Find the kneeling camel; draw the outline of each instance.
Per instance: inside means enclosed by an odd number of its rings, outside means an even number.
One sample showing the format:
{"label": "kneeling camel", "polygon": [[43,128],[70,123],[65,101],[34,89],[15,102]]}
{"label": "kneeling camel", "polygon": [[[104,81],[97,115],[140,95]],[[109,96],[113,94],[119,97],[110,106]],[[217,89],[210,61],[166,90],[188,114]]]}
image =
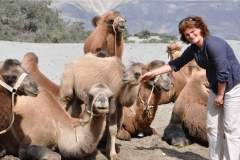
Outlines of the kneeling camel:
{"label": "kneeling camel", "polygon": [[185,147],[188,142],[191,142],[186,139],[192,137],[196,140],[200,142],[207,143],[206,126],[206,121],[207,103],[209,95],[209,84],[207,80],[205,70],[194,73],[191,80],[187,84],[182,91],[175,103],[173,108],[172,113],[171,119],[169,124],[164,131],[164,135],[163,139],[169,143],[175,146],[181,147]]}
{"label": "kneeling camel", "polygon": [[[55,96],[49,91],[44,88],[40,87],[40,93],[36,98],[21,96],[23,97],[17,97],[16,107],[14,112],[16,119],[14,123],[14,127],[16,132],[18,141],[13,137],[11,132],[0,135],[0,142],[6,149],[8,154],[18,155],[20,159],[42,159],[53,160],[51,159],[59,160],[63,157],[70,158],[81,158],[95,151],[98,144],[105,130],[106,124],[106,115],[109,111],[109,104],[112,100],[113,94],[105,84],[94,84],[89,90],[83,89],[80,91],[83,97],[84,105],[86,104],[88,109],[83,115],[83,119],[73,118],[64,110],[56,96]],[[52,151],[57,148],[59,153]]]}

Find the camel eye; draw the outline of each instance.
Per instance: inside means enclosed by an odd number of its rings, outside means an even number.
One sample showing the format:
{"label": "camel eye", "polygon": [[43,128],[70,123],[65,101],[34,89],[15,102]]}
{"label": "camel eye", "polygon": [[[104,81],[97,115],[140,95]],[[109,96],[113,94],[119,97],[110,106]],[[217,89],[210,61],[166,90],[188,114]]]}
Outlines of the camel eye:
{"label": "camel eye", "polygon": [[125,23],[127,21],[125,18]]}
{"label": "camel eye", "polygon": [[109,24],[113,24],[114,20],[112,19],[110,19],[109,22]]}
{"label": "camel eye", "polygon": [[135,74],[134,72],[135,77],[139,77],[140,75],[139,71],[138,73],[137,71]]}

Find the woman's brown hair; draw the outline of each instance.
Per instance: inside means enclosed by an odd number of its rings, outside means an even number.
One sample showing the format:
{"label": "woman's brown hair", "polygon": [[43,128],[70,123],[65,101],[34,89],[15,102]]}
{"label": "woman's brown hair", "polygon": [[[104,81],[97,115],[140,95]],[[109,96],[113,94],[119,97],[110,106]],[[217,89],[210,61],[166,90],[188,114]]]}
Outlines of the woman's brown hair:
{"label": "woman's brown hair", "polygon": [[[181,21],[180,21],[179,25],[178,29],[179,27],[179,32],[181,35],[180,39],[187,44],[191,43],[186,39],[186,38],[183,32],[188,28],[194,27],[196,28],[200,28],[201,30],[201,35],[204,37],[210,34],[209,30],[208,29],[207,24],[203,21],[201,17],[199,16],[188,15],[188,16]],[[191,17],[192,19],[188,18]],[[189,19],[191,20],[188,20]]]}

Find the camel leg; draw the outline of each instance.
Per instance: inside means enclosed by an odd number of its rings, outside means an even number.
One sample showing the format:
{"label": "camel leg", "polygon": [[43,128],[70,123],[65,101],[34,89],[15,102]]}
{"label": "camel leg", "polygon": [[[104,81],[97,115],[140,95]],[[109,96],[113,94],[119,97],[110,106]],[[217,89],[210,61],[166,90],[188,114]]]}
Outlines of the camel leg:
{"label": "camel leg", "polygon": [[68,105],[73,98],[73,89],[71,88],[74,88],[73,83],[74,83],[73,79],[73,75],[71,73],[70,68],[69,70],[67,66],[62,75],[60,90],[60,101],[62,105],[65,110],[68,110]]}
{"label": "camel leg", "polygon": [[0,157],[2,157],[6,155],[6,150],[4,146],[0,144]]}
{"label": "camel leg", "polygon": [[117,126],[118,127],[117,138],[120,140],[124,140],[129,141],[131,140],[131,136],[130,133],[125,130],[122,125],[123,125],[124,115],[124,107],[120,104],[118,104],[117,109],[118,109],[118,113]]}
{"label": "camel leg", "polygon": [[177,147],[181,147],[182,148],[186,146],[186,135],[182,129],[178,126],[174,124],[169,124],[164,130],[164,135],[163,139],[169,144]]}
{"label": "camel leg", "polygon": [[45,147],[33,145],[30,145],[25,148],[21,148],[19,152],[19,158],[22,159],[30,159],[47,160],[61,160],[61,155],[57,153],[52,151],[49,149]]}
{"label": "camel leg", "polygon": [[[110,155],[111,160],[118,160],[116,151],[115,147],[115,143],[117,132],[117,108],[114,113],[110,116],[108,121],[109,121],[107,125],[108,132],[107,139],[106,152],[109,157]],[[114,107],[112,103],[111,108],[116,107],[115,105]]]}

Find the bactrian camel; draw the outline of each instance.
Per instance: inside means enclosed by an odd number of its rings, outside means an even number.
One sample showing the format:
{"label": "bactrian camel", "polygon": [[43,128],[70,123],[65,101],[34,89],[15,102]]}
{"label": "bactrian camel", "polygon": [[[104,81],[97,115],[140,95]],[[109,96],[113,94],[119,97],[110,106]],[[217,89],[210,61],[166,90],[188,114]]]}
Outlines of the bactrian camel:
{"label": "bactrian camel", "polygon": [[94,53],[96,53],[100,51],[106,51],[109,55],[110,56],[116,56],[120,58],[121,61],[124,48],[124,41],[122,36],[122,32],[125,30],[126,22],[125,18],[122,16],[120,12],[113,11],[109,11],[111,12],[108,12],[103,16],[98,15],[93,18],[92,21],[93,26],[96,27],[89,37],[86,40],[84,46],[84,52],[85,54],[89,52]]}
{"label": "bactrian camel", "polygon": [[[27,75],[25,71],[21,66],[19,61],[14,59],[8,59],[3,62],[1,62],[0,69],[0,106],[1,110],[0,115],[0,134],[2,134],[10,130],[14,121],[14,117],[12,111],[13,111],[16,100],[16,96],[18,95],[25,96],[29,96],[36,97],[39,92],[37,82],[30,77],[32,76]],[[0,145],[0,156],[6,155],[6,151],[4,147]]]}
{"label": "bactrian camel", "polygon": [[[34,159],[61,160],[61,156],[68,158],[81,158],[95,151],[98,144],[104,133],[106,126],[106,115],[109,111],[109,104],[112,102],[113,94],[105,84],[95,84],[89,89],[84,88],[80,91],[84,102],[82,105],[87,105],[85,112],[81,114],[83,115],[83,119],[73,118],[65,111],[60,102],[51,92],[44,88],[40,87],[40,94],[35,98],[23,96],[17,98],[16,107],[14,112],[16,119],[14,123],[15,130],[17,135],[16,140],[10,132],[0,135],[0,143],[7,149],[7,154],[11,154],[17,156],[21,159]],[[59,153],[53,151],[57,150]]]}
{"label": "bactrian camel", "polygon": [[[166,92],[163,93],[160,102],[160,104],[165,104],[171,102],[175,102],[182,90],[191,78],[194,73],[202,70],[197,64],[194,59],[184,66],[177,72],[173,71],[172,74],[174,78],[175,82],[173,85],[172,89],[170,91]],[[181,52],[182,46],[179,46],[176,42],[172,42],[167,48],[167,52],[169,56],[170,54],[170,61],[175,59],[181,56]]]}
{"label": "bactrian camel", "polygon": [[129,68],[125,68],[120,59],[116,56],[112,57],[100,58],[95,56],[91,53],[88,53],[77,59],[73,61],[68,64],[63,72],[62,77],[60,91],[60,100],[64,108],[70,111],[70,115],[74,117],[79,117],[81,114],[81,106],[80,106],[82,98],[81,91],[85,87],[88,91],[93,84],[99,83],[106,84],[113,93],[114,97],[111,102],[107,120],[106,135],[107,139],[106,152],[112,159],[117,159],[117,156],[115,148],[115,140],[117,133],[118,128],[122,125],[123,117],[123,106],[131,107],[135,101],[139,89],[140,79],[143,70],[137,63],[133,63]]}
{"label": "bactrian camel", "polygon": [[209,83],[207,79],[205,70],[203,70],[193,74],[191,79],[186,85],[179,96],[174,105],[170,122],[168,126],[164,129],[164,135],[163,139],[168,142],[168,143],[178,147],[184,147],[188,144],[190,144],[192,139],[196,140],[199,142],[207,143],[206,127],[206,123],[207,103],[209,95]]}
{"label": "bactrian camel", "polygon": [[[132,108],[126,107],[124,107],[124,118],[123,127],[118,131],[117,138],[123,140],[131,140],[131,135],[135,135],[144,132],[144,135],[155,134],[157,134],[156,130],[150,127],[151,124],[155,117],[156,112],[158,108],[158,105],[160,101],[162,93],[171,89],[171,82],[168,76],[169,73],[166,73],[149,80],[149,81],[145,82],[141,82],[141,84],[138,93],[139,91],[137,98],[135,102],[131,107]],[[164,66],[165,62],[159,60],[155,60],[143,67],[147,69],[146,70],[146,71],[150,71],[159,67]]]}

